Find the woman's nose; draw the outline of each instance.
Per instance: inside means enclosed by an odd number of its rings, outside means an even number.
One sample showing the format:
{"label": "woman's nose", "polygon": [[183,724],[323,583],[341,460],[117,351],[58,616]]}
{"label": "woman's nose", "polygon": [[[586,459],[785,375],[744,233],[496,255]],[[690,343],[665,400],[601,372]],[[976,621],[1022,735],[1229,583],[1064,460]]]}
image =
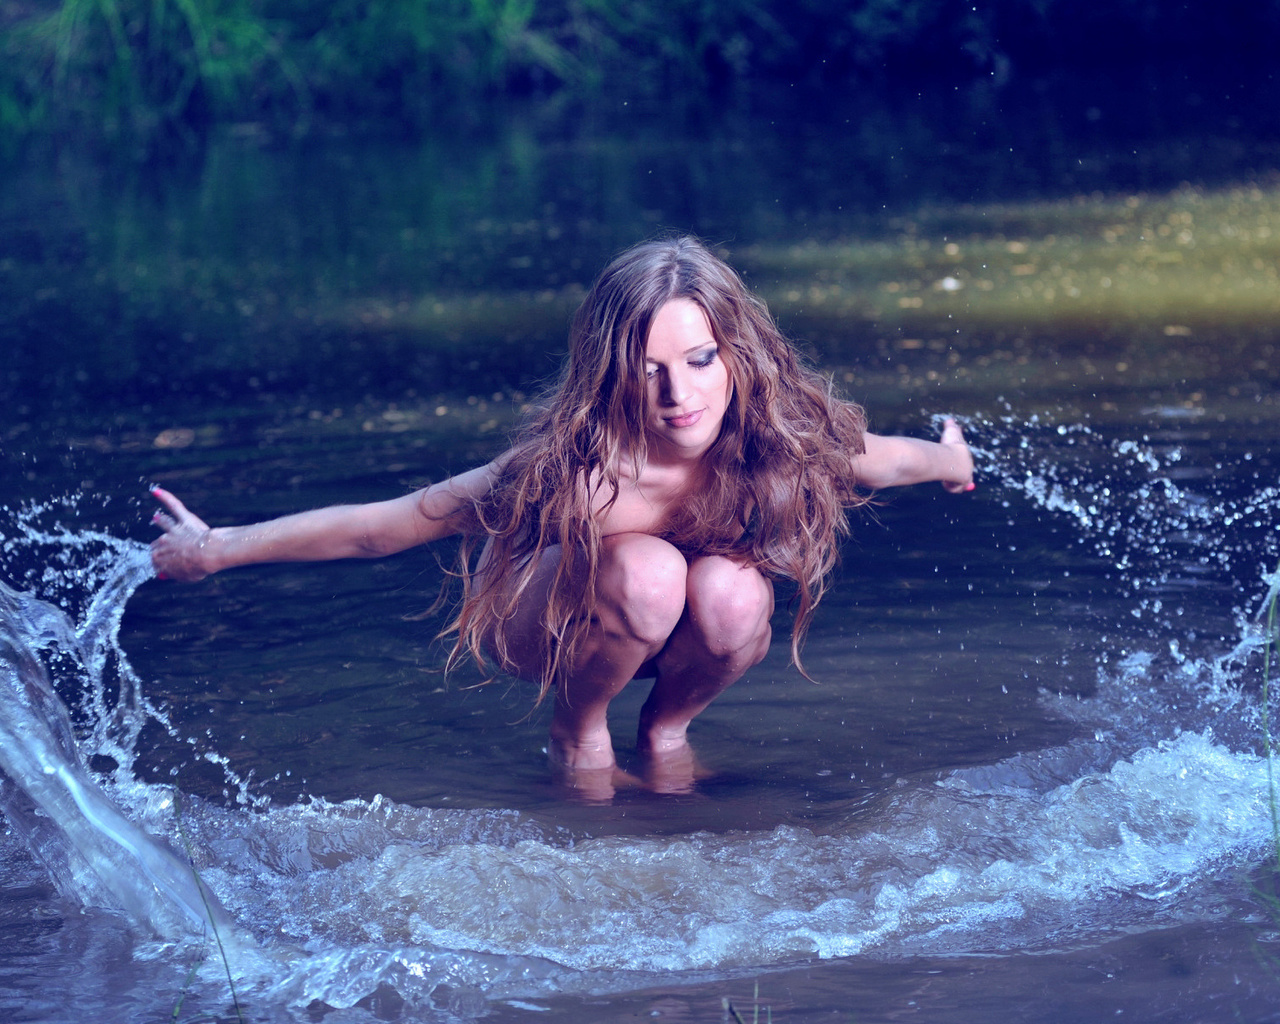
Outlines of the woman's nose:
{"label": "woman's nose", "polygon": [[689,382],[685,376],[677,370],[664,375],[662,394],[665,405],[679,406],[690,394]]}

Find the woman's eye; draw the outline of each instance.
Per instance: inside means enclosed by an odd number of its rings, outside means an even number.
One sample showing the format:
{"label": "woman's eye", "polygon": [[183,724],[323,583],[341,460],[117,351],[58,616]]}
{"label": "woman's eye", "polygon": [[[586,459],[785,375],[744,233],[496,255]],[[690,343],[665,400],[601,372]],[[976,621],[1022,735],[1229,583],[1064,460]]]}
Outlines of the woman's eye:
{"label": "woman's eye", "polygon": [[717,355],[717,350],[713,350],[708,353],[703,354],[690,361],[690,365],[696,368],[704,368],[709,366],[714,362]]}

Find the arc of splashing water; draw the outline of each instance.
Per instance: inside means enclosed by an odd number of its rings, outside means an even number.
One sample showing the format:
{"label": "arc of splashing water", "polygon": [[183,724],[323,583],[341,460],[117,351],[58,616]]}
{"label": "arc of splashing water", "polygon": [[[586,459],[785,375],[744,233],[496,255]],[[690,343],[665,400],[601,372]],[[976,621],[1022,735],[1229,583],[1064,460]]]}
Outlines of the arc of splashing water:
{"label": "arc of splashing water", "polygon": [[[72,877],[55,877],[61,886],[76,889],[71,895],[122,910],[163,938],[173,939],[192,930],[217,933],[224,944],[241,949],[251,945],[187,862],[132,822],[113,803],[86,770],[73,743],[70,718],[32,649],[59,639],[77,648],[82,658],[93,659],[101,642],[115,634],[96,614],[87,617],[86,627],[75,631],[64,612],[0,584],[0,750],[0,768],[61,834]],[[109,589],[120,595],[118,606],[149,574],[127,558]],[[25,626],[37,626],[38,639]]]}

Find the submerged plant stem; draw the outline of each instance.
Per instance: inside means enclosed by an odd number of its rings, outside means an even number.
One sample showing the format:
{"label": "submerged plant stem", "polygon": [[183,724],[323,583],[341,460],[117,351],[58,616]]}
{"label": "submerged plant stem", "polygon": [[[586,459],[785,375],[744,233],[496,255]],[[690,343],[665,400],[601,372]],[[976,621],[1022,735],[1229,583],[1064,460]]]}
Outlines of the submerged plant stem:
{"label": "submerged plant stem", "polygon": [[[237,1020],[241,1024],[245,1024],[245,1018],[241,1009],[229,961],[218,930],[213,908],[209,902],[204,883],[195,864],[195,860],[189,837],[182,821],[180,796],[175,789],[174,800],[175,822],[191,865],[192,870],[221,959],[225,970]],[[174,1011],[174,1020],[179,1012],[186,993],[184,988],[183,995]],[[189,977],[187,985],[191,984]]]}
{"label": "submerged plant stem", "polygon": [[[1280,582],[1274,587],[1268,607],[1266,644],[1265,642],[1262,702],[1262,719],[1267,767],[1269,808],[1272,822],[1272,833],[1276,866],[1280,870],[1280,809],[1278,809],[1274,766],[1275,750],[1270,727],[1270,679],[1273,654],[1279,653],[1280,638],[1277,634],[1277,604],[1280,599]],[[1280,564],[1276,571],[1280,577]]]}

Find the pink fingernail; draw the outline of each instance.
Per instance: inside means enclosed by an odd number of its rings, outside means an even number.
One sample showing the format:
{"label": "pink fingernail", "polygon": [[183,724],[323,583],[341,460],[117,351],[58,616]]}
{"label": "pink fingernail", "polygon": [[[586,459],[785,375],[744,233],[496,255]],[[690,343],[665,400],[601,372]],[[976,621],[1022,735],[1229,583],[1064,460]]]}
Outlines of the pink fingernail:
{"label": "pink fingernail", "polygon": [[965,491],[968,492],[972,491],[976,489],[976,482],[969,482],[965,488]]}

